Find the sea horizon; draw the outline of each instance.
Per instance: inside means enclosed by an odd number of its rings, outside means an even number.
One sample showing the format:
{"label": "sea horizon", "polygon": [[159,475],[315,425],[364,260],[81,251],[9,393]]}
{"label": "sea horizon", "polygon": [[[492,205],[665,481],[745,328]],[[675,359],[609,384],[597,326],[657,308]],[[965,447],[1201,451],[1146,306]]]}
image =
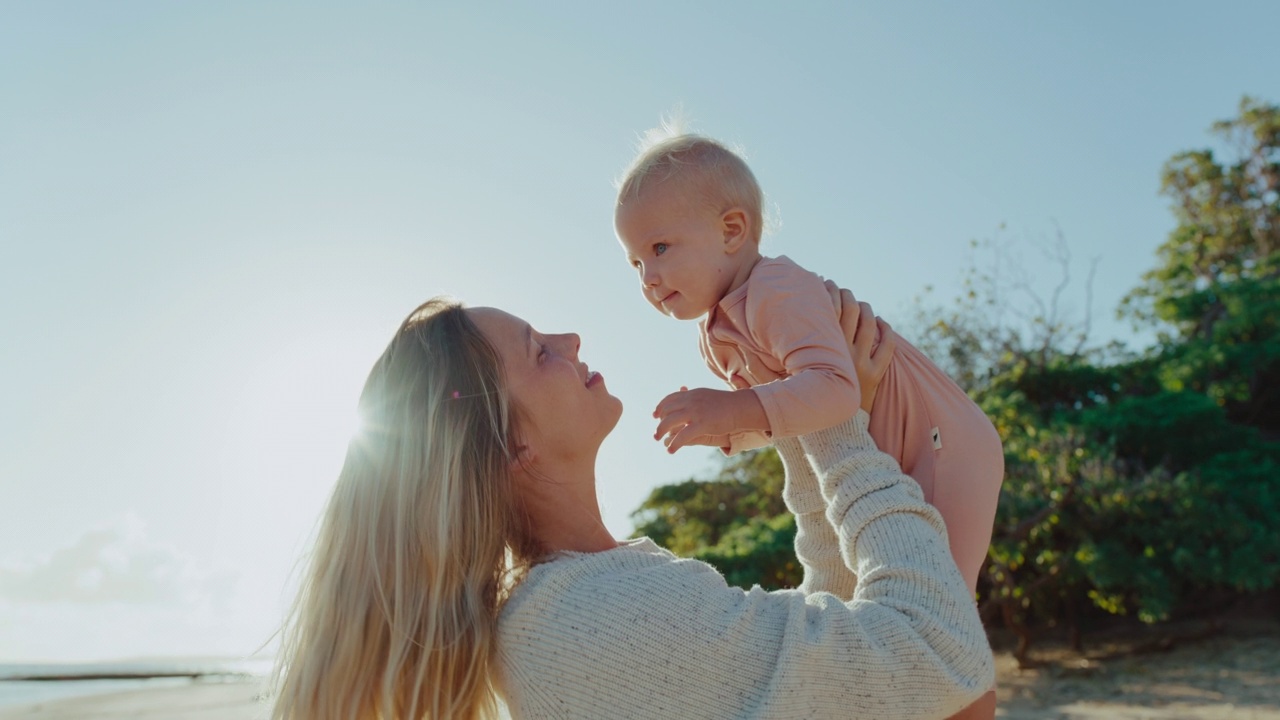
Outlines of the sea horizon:
{"label": "sea horizon", "polygon": [[103,694],[155,687],[171,687],[197,683],[242,682],[267,678],[275,658],[258,657],[178,656],[174,657],[153,657],[98,661],[38,662],[0,662],[0,708],[9,708],[66,698]]}

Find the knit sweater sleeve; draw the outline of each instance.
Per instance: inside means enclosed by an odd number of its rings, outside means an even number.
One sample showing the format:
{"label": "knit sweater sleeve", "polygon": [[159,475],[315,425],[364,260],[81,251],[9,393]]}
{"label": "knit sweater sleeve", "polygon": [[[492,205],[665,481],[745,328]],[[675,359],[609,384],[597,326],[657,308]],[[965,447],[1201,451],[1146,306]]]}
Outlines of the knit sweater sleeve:
{"label": "knit sweater sleeve", "polygon": [[939,517],[889,458],[876,451],[865,429],[866,415],[861,412],[842,433],[815,437],[804,445],[815,461],[843,552],[860,577],[852,602],[841,602],[834,594],[733,589],[709,564],[676,558],[659,550],[644,552],[624,548],[565,561],[529,579],[505,610],[499,640],[503,684],[514,716],[536,718],[878,718],[943,718],[966,706],[992,685],[992,657],[972,602],[950,557]]}
{"label": "knit sweater sleeve", "polygon": [[794,542],[794,552],[805,573],[799,589],[806,594],[817,592],[831,592],[843,601],[851,600],[856,584],[856,576],[845,564],[841,555],[839,537],[826,516],[827,505],[816,475],[811,467],[798,438],[776,438],[773,444],[782,461],[785,472],[783,495],[784,503],[795,519],[797,532]]}

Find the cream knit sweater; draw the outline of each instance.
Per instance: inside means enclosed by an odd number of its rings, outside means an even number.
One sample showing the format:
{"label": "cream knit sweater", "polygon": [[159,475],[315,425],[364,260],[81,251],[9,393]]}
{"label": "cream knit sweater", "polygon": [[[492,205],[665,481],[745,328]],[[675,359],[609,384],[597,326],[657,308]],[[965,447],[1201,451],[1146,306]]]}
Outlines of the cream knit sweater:
{"label": "cream knit sweater", "polygon": [[[802,524],[797,544],[807,574],[802,589],[767,592],[757,587],[747,592],[728,586],[717,570],[702,562],[678,558],[647,539],[632,540],[615,549],[596,553],[564,553],[532,570],[505,607],[500,618],[498,664],[513,718],[600,719],[617,718],[943,718],[968,705],[993,685],[993,661],[975,606],[950,556],[942,520],[892,458],[878,451],[866,431],[867,414],[861,411],[848,423],[779,444],[788,472],[787,500]],[[820,473],[790,474],[805,465],[805,453]]]}

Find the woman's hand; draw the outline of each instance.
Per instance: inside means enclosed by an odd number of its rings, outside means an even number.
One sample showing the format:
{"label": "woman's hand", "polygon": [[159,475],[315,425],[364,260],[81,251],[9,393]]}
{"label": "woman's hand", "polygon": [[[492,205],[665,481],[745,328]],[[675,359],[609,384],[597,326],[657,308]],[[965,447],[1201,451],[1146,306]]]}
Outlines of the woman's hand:
{"label": "woman's hand", "polygon": [[[887,371],[895,350],[898,337],[886,321],[875,317],[869,304],[857,301],[849,290],[839,288],[832,280],[826,280],[825,285],[835,308],[845,337],[850,346],[861,394],[861,409],[871,413],[878,385]],[[877,346],[877,334],[880,340]]]}

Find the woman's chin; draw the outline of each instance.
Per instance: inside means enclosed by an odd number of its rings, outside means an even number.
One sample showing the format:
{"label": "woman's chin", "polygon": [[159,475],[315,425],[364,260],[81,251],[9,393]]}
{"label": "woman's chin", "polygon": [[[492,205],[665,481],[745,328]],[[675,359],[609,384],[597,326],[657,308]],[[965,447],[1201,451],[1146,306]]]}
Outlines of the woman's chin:
{"label": "woman's chin", "polygon": [[605,436],[612,432],[617,425],[622,415],[623,409],[622,401],[615,396],[611,395],[609,397],[612,402],[614,409],[606,422],[602,424]]}

